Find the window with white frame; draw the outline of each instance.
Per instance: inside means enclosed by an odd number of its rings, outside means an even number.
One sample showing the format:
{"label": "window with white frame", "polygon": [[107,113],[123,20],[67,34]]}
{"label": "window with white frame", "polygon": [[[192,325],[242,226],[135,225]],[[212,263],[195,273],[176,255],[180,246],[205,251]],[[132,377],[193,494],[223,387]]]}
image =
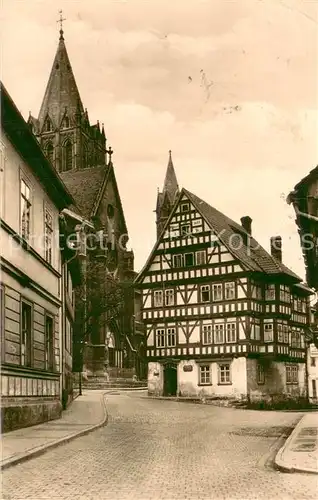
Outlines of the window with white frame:
{"label": "window with white frame", "polygon": [[183,255],[181,254],[176,254],[178,255],[173,255],[173,260],[172,258],[173,266],[174,267],[183,267]]}
{"label": "window with white frame", "polygon": [[301,335],[299,330],[295,328],[292,328],[291,335],[291,347],[298,348],[302,347],[301,346]]}
{"label": "window with white frame", "polygon": [[235,297],[235,283],[233,282],[227,282],[229,283],[225,283],[225,299],[227,300],[234,299]]}
{"label": "window with white frame", "polygon": [[53,240],[53,219],[51,214],[46,208],[45,211],[45,260],[50,264],[52,264],[52,260]]}
{"label": "window with white frame", "polygon": [[33,355],[33,334],[32,336],[33,328],[33,310],[32,305],[26,302],[22,301],[21,304],[21,364],[28,367],[32,367]]}
{"label": "window with white frame", "polygon": [[156,346],[160,348],[163,347],[165,347],[165,330],[163,329],[157,329],[156,332]]}
{"label": "window with white frame", "polygon": [[227,323],[226,324],[226,342],[228,343],[232,343],[236,342],[237,332],[237,326],[236,322],[229,322]]}
{"label": "window with white frame", "polygon": [[213,301],[219,301],[223,299],[223,289],[222,284],[214,284],[213,286],[212,284],[212,289]]}
{"label": "window with white frame", "polygon": [[289,344],[289,329],[287,324],[283,324],[283,339],[284,343]]}
{"label": "window with white frame", "polygon": [[185,225],[181,225],[181,237],[184,236],[190,236],[191,232],[191,226],[188,224],[183,224]]}
{"label": "window with white frame", "polygon": [[202,285],[200,288],[201,303],[202,302],[210,302],[210,285]]}
{"label": "window with white frame", "polygon": [[202,343],[205,344],[212,344],[213,342],[212,325],[203,325],[202,328]]}
{"label": "window with white frame", "polygon": [[275,284],[267,284],[265,287],[265,300],[275,300]]}
{"label": "window with white frame", "polygon": [[189,203],[182,203],[180,206],[180,211],[183,212],[188,212],[190,210],[190,206]]}
{"label": "window with white frame", "polygon": [[172,347],[176,346],[176,329],[174,328],[169,328],[165,329],[161,328],[163,329],[157,329],[156,332],[156,346],[159,348],[168,347]]}
{"label": "window with white frame", "polygon": [[174,290],[172,289],[169,289],[165,290],[165,304],[166,306],[170,306],[174,305]]}
{"label": "window with white frame", "polygon": [[287,365],[286,366],[286,383],[289,384],[298,384],[298,365],[296,364],[289,364]]}
{"label": "window with white frame", "polygon": [[219,344],[224,343],[224,324],[215,324],[214,327],[214,342],[215,344]]}
{"label": "window with white frame", "polygon": [[20,206],[21,210],[20,215],[20,220],[21,234],[24,239],[28,240],[30,236],[31,226],[31,192],[30,188],[22,178],[21,181]]}
{"label": "window with white frame", "polygon": [[167,347],[174,347],[176,344],[176,335],[175,328],[167,328]]}
{"label": "window with white frame", "polygon": [[231,382],[231,370],[230,363],[219,363],[218,366],[218,371],[219,379],[218,383],[221,384],[230,384]]}
{"label": "window with white frame", "polygon": [[45,369],[47,370],[51,370],[51,372],[54,368],[54,320],[52,316],[46,315],[45,318],[45,353]]}
{"label": "window with white frame", "polygon": [[162,290],[155,290],[154,293],[154,307],[162,307],[163,305],[163,294]]}
{"label": "window with white frame", "polygon": [[264,342],[273,342],[273,323],[272,321],[270,322],[264,322]]}
{"label": "window with white frame", "polygon": [[279,343],[283,343],[284,341],[284,337],[283,324],[279,322],[277,324],[277,340]]}
{"label": "window with white frame", "polygon": [[280,292],[279,290],[280,297],[280,301],[288,303],[290,303],[291,296],[290,295],[290,289],[288,286],[284,285],[280,285]]}
{"label": "window with white frame", "polygon": [[210,365],[200,365],[199,368],[199,381],[200,385],[207,385],[211,384],[211,374]]}
{"label": "window with white frame", "polygon": [[257,365],[257,383],[260,384],[264,384],[265,382],[265,372],[263,364],[258,362]]}
{"label": "window with white frame", "polygon": [[199,250],[201,251],[197,251],[195,255],[196,259],[196,265],[202,265],[206,264],[206,251],[204,250]]}

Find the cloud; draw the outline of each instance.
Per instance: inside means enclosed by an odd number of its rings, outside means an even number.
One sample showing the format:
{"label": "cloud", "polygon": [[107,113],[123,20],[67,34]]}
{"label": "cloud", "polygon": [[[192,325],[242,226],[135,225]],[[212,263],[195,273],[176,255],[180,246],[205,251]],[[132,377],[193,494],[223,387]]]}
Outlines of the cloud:
{"label": "cloud", "polygon": [[[247,214],[252,217],[255,234],[266,246],[272,233],[282,234],[287,263],[303,274],[303,266],[292,211],[280,194],[286,192],[317,163],[317,16],[317,3],[293,0],[181,1],[138,1],[78,0],[74,2],[61,0],[58,7],[48,0],[4,0],[3,10],[2,53],[3,79],[18,107],[27,116],[30,109],[35,116],[40,106],[56,49],[58,36],[57,9],[62,8],[67,19],[64,28],[67,47],[80,92],[92,122],[104,122],[108,143],[113,147],[117,178],[136,257],[136,267],[141,268],[152,246],[155,235],[154,213],[157,186],[162,186],[167,162],[168,150],[172,149],[179,182],[235,219]],[[201,69],[212,86],[203,86]]]}

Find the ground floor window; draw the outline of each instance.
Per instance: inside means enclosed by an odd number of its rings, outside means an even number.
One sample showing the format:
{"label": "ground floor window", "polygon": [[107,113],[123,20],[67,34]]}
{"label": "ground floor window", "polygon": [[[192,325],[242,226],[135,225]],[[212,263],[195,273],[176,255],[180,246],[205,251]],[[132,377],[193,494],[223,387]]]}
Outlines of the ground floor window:
{"label": "ground floor window", "polygon": [[33,355],[32,346],[32,305],[26,302],[22,301],[21,306],[21,341],[21,364],[25,366],[32,367],[32,353]]}
{"label": "ground floor window", "polygon": [[298,365],[296,364],[289,364],[291,365],[286,365],[286,383],[289,384],[297,384],[298,382]]}
{"label": "ground floor window", "polygon": [[257,383],[260,384],[264,384],[265,382],[265,373],[264,366],[260,363],[258,363],[257,366]]}
{"label": "ground floor window", "polygon": [[231,370],[230,363],[223,363],[218,365],[218,375],[219,380],[218,383],[221,384],[230,384],[231,382]]}
{"label": "ground floor window", "polygon": [[211,374],[210,365],[200,365],[199,370],[199,383],[202,385],[206,385],[211,384]]}
{"label": "ground floor window", "polygon": [[53,370],[54,368],[54,320],[52,316],[46,315],[45,318],[45,369],[48,370]]}

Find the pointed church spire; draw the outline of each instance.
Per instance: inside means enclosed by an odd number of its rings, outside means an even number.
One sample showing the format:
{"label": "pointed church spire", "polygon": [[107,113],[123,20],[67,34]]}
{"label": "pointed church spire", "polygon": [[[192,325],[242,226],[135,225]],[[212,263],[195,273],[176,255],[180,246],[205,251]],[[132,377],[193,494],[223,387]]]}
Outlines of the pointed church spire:
{"label": "pointed church spire", "polygon": [[49,79],[39,114],[39,118],[40,130],[43,126],[44,121],[48,115],[52,121],[54,127],[59,127],[66,107],[68,108],[68,112],[70,117],[75,115],[77,111],[83,112],[83,106],[72,69],[66,48],[64,39],[63,22],[65,20],[62,16],[62,12],[60,10],[60,18],[58,21],[60,24],[60,33],[59,42]]}
{"label": "pointed church spire", "polygon": [[176,197],[179,192],[179,188],[177,179],[173,164],[172,157],[172,153],[170,149],[169,151],[169,159],[165,178],[163,190],[163,194],[167,194],[168,195],[171,202],[175,202],[174,201]]}
{"label": "pointed church spire", "polygon": [[169,157],[167,169],[164,184],[163,191],[157,193],[156,217],[157,231],[157,238],[159,238],[164,225],[169,216],[177,197],[179,193],[179,188],[177,179],[173,164],[171,149],[169,152]]}

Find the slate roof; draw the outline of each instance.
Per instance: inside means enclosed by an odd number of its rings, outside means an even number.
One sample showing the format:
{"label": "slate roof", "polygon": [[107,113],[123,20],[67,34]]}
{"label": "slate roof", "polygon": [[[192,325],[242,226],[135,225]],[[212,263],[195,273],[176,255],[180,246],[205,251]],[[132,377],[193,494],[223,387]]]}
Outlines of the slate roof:
{"label": "slate roof", "polygon": [[41,129],[48,114],[53,123],[54,127],[59,127],[66,108],[69,117],[74,116],[78,111],[83,114],[84,110],[71,65],[65,44],[63,33],[60,32],[60,37],[58,46],[45,92],[38,118]]}
{"label": "slate roof", "polygon": [[60,176],[75,200],[78,207],[85,218],[89,219],[91,215],[95,202],[98,196],[109,167],[105,165],[101,166],[96,166],[80,170],[71,170],[60,174]]}
{"label": "slate roof", "polygon": [[294,189],[296,192],[300,188],[307,184],[313,180],[318,178],[318,164],[315,168],[310,171],[308,175],[303,178],[302,180],[298,182]]}
{"label": "slate roof", "polygon": [[[216,232],[220,234],[220,239],[237,257],[242,263],[246,265],[249,270],[261,272],[268,274],[286,274],[298,281],[303,280],[282,263],[272,256],[251,236],[247,232],[243,227],[192,193],[185,189],[182,191],[187,195],[194,205],[202,214],[211,228]],[[250,244],[245,244],[248,235]],[[238,235],[236,241],[234,235]],[[244,234],[246,237],[244,242]]]}
{"label": "slate roof", "polygon": [[[246,269],[251,271],[273,275],[279,275],[283,274],[289,276],[295,283],[303,280],[280,261],[273,257],[240,225],[189,191],[183,188],[176,202],[177,205],[184,194],[186,195],[196,208],[202,215],[210,227],[218,236],[222,242],[237,258]],[[138,281],[147,268],[151,260],[153,253],[156,249],[161,238],[159,237],[145,265],[137,277],[135,281]],[[174,211],[172,211],[162,231],[161,237],[164,233],[165,228],[169,223]]]}
{"label": "slate roof", "polygon": [[176,175],[173,164],[172,159],[171,151],[169,151],[169,159],[165,178],[163,190],[163,194],[167,193],[172,203],[176,200],[176,196],[179,192],[179,188]]}

